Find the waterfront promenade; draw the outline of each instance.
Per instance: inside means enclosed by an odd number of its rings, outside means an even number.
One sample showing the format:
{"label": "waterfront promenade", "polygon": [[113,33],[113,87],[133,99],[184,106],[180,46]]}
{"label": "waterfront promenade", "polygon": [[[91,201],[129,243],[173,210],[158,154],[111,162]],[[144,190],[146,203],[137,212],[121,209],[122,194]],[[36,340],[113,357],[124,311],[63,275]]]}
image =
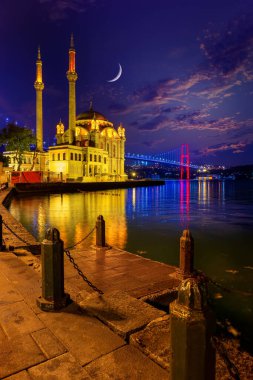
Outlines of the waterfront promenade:
{"label": "waterfront promenade", "polygon": [[[169,379],[170,331],[169,301],[174,300],[180,280],[177,274],[177,268],[143,258],[115,248],[107,249],[92,247],[71,250],[72,255],[80,268],[94,285],[104,292],[102,296],[93,291],[81,278],[65,256],[65,289],[70,295],[73,302],[66,308],[58,312],[50,313],[41,311],[36,304],[36,300],[41,294],[41,269],[39,256],[34,256],[20,240],[4,227],[4,239],[13,250],[9,252],[0,252],[0,378],[16,380],[41,379],[159,379]],[[0,204],[1,214],[8,225],[34,247],[37,243]],[[225,366],[218,357],[217,369],[218,379],[230,379]],[[252,363],[246,353],[241,353],[235,360],[243,362],[248,374],[252,368]],[[165,299],[168,305],[161,311],[148,303],[163,304]],[[1,194],[2,200],[7,193]]]}

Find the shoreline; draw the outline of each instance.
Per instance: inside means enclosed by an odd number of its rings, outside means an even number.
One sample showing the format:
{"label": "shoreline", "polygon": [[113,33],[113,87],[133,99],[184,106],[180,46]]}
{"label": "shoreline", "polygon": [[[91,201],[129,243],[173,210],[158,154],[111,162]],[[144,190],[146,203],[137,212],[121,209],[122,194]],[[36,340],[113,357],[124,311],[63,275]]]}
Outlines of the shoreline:
{"label": "shoreline", "polygon": [[123,189],[139,187],[145,187],[166,185],[164,180],[141,180],[139,181],[111,182],[86,182],[88,183],[80,182],[61,182],[39,183],[19,183],[15,184],[14,191],[18,196],[36,194],[63,193],[67,193],[84,192],[106,190]]}

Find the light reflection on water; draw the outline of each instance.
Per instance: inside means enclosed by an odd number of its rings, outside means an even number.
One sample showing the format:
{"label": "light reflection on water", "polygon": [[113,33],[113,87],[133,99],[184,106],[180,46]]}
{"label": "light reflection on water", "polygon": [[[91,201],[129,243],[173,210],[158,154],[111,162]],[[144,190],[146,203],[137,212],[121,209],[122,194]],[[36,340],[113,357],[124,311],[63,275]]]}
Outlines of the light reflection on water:
{"label": "light reflection on water", "polygon": [[[146,257],[178,266],[179,252],[179,239],[183,229],[190,228],[195,241],[195,266],[205,271],[209,276],[226,286],[236,289],[253,291],[252,276],[253,272],[252,245],[253,207],[253,181],[242,182],[230,181],[224,182],[168,181],[165,186],[148,187],[123,190],[32,197],[13,200],[9,210],[29,231],[41,241],[45,235],[45,230],[49,227],[57,227],[66,246],[71,245],[83,238],[94,226],[98,215],[102,214],[106,222],[106,239],[109,244],[136,253],[143,253]],[[226,315],[235,319],[249,328],[253,315],[252,297],[242,297],[227,294],[222,300],[217,300],[217,310],[226,311]],[[94,233],[85,244],[94,244]]]}

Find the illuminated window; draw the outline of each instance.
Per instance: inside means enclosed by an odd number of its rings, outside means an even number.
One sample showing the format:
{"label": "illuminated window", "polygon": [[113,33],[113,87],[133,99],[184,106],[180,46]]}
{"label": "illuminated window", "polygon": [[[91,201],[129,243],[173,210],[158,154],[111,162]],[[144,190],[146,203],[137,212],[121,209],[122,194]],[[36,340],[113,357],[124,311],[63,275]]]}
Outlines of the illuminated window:
{"label": "illuminated window", "polygon": [[66,153],[63,153],[63,160],[66,160]]}
{"label": "illuminated window", "polygon": [[70,160],[73,160],[73,153],[71,153],[70,156]]}

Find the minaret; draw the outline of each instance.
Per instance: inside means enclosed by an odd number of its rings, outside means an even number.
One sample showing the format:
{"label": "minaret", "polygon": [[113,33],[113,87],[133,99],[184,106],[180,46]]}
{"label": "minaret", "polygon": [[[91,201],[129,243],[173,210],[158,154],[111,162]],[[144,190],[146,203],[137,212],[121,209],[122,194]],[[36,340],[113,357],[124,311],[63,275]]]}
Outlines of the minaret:
{"label": "minaret", "polygon": [[66,74],[69,82],[69,144],[72,144],[74,139],[75,126],[76,118],[76,98],[75,83],[78,77],[76,72],[75,69],[75,55],[74,42],[73,35],[72,33],[71,37],[69,53],[69,68]]}
{"label": "minaret", "polygon": [[36,91],[36,147],[38,151],[42,152],[43,150],[43,119],[42,98],[42,92],[44,88],[44,84],[42,80],[42,63],[40,49],[38,46],[38,54],[36,64],[36,79],[34,85],[34,87]]}

